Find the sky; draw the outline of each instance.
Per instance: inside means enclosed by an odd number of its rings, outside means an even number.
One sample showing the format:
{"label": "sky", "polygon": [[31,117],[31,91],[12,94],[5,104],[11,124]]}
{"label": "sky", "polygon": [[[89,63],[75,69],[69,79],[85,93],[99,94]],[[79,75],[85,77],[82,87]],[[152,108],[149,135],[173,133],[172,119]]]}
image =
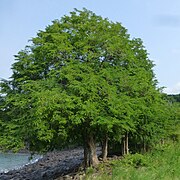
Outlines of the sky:
{"label": "sky", "polygon": [[14,56],[28,44],[28,40],[35,36],[39,30],[44,30],[46,26],[52,24],[52,20],[59,19],[63,16],[67,15],[76,8],[81,10],[85,8],[92,11],[97,14],[114,22],[120,22],[128,31],[132,38],[141,38],[149,54],[149,58],[153,61],[156,66],[154,68],[154,72],[159,83],[157,87],[165,87],[164,92],[168,94],[180,94],[180,1],[178,0],[133,0],[53,0],[0,0],[0,78],[8,79],[12,75],[11,66],[14,62]]}

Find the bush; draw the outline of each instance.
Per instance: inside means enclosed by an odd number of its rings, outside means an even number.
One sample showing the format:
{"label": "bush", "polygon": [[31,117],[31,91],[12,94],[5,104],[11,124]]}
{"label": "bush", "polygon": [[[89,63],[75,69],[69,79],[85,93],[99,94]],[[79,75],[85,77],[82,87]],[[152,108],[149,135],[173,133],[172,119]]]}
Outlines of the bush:
{"label": "bush", "polygon": [[123,163],[123,165],[131,166],[137,168],[145,166],[148,166],[149,162],[148,158],[145,156],[141,154],[135,153],[137,154],[134,154],[126,155],[124,159],[123,159],[121,163]]}

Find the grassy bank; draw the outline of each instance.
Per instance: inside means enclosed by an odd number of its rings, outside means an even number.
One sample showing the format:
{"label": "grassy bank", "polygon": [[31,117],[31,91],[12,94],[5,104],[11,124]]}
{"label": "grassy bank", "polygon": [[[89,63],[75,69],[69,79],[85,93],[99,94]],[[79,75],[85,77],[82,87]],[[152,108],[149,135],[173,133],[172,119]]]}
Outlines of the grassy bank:
{"label": "grassy bank", "polygon": [[101,180],[101,179],[106,180],[141,180],[175,180],[179,180],[180,178],[180,144],[174,144],[173,143],[159,147],[156,148],[153,152],[142,155],[141,154],[127,155],[124,159],[120,160],[113,160],[109,161],[106,163],[101,164],[95,169],[88,169],[86,175],[87,173],[86,179],[88,180],[92,179]]}

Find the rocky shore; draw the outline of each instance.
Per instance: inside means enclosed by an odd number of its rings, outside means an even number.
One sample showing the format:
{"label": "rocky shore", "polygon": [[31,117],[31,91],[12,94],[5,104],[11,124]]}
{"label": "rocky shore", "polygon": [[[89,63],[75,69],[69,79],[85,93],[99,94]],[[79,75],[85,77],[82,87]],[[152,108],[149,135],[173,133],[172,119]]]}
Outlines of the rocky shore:
{"label": "rocky shore", "polygon": [[76,149],[59,151],[54,152],[50,152],[43,156],[43,158],[38,160],[36,163],[32,164],[26,165],[22,168],[17,170],[12,170],[6,173],[1,173],[0,176],[0,180],[53,180],[57,178],[59,179],[63,179],[64,178],[59,178],[74,171],[75,170],[82,164],[83,160],[83,149],[81,148],[74,148]]}

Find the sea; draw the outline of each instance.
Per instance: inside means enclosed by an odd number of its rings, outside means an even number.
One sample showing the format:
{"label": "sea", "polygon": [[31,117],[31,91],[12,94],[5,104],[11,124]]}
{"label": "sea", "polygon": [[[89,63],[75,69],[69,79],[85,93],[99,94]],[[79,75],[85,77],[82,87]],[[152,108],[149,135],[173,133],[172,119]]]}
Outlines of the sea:
{"label": "sea", "polygon": [[24,166],[28,164],[35,163],[39,159],[43,157],[40,155],[33,155],[31,158],[31,155],[27,153],[0,153],[0,173],[4,172],[8,172],[10,170],[22,168]]}

